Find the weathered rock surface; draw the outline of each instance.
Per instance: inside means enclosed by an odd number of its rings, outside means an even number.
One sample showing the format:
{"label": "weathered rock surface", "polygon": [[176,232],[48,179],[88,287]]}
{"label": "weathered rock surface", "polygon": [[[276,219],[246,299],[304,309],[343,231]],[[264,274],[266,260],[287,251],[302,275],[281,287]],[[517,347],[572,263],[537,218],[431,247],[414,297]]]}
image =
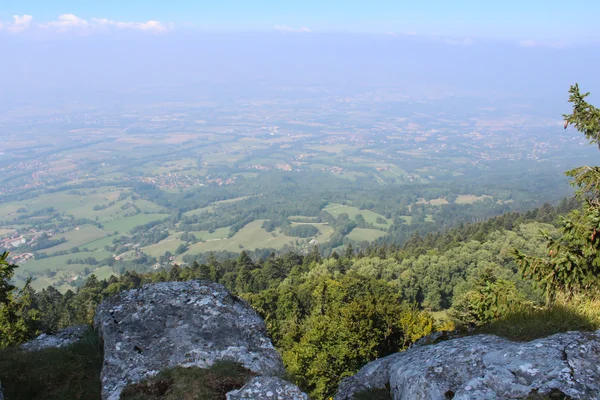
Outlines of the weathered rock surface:
{"label": "weathered rock surface", "polygon": [[478,335],[451,340],[428,346],[416,346],[404,352],[388,356],[368,364],[355,375],[341,381],[335,400],[350,400],[357,393],[370,388],[384,388],[389,384],[391,395],[395,400],[422,399],[453,399],[457,400],[500,399],[519,399],[534,394],[544,395],[563,394],[573,399],[600,399],[600,330],[594,333],[574,332],[559,334],[525,343],[512,342],[492,335]]}
{"label": "weathered rock surface", "polygon": [[25,343],[20,346],[23,350],[30,351],[36,351],[48,348],[58,348],[67,346],[75,343],[82,339],[85,333],[92,328],[88,325],[81,325],[77,326],[71,326],[56,333],[51,335],[46,334],[42,334],[35,339]]}
{"label": "weathered rock surface", "polygon": [[241,389],[227,393],[227,400],[243,400],[247,399],[256,400],[262,399],[269,400],[308,400],[308,396],[300,390],[297,386],[278,377],[256,377],[251,380],[244,386]]}
{"label": "weathered rock surface", "polygon": [[146,285],[139,289],[122,292],[106,300],[98,306],[94,323],[104,341],[104,362],[101,375],[103,399],[118,399],[121,391],[127,384],[135,383],[152,376],[166,368],[177,366],[206,368],[219,360],[233,360],[260,375],[276,375],[284,372],[281,357],[267,337],[264,322],[244,301],[232,295],[221,285],[204,281],[170,282]]}

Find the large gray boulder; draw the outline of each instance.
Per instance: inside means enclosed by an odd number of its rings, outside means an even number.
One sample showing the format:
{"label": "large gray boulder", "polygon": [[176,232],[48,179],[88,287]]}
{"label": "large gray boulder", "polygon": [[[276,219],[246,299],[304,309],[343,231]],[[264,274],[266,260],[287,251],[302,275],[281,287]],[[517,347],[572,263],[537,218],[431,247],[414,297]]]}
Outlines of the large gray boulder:
{"label": "large gray boulder", "polygon": [[574,332],[559,334],[525,343],[512,342],[492,335],[478,335],[451,340],[428,346],[416,346],[404,352],[391,355],[367,364],[355,376],[343,379],[334,400],[352,400],[355,394],[371,388],[390,388],[391,395],[395,400],[428,399],[482,400],[487,399],[519,399],[534,395],[566,395],[573,399],[600,399],[600,330],[594,333]]}
{"label": "large gray boulder", "polygon": [[251,380],[244,386],[238,390],[230,392],[226,395],[227,400],[257,400],[261,399],[270,400],[309,400],[308,396],[300,390],[297,386],[278,377],[263,377],[256,377]]}
{"label": "large gray boulder", "polygon": [[88,325],[80,325],[76,326],[71,326],[60,331],[55,334],[41,334],[35,339],[20,345],[21,349],[28,351],[37,351],[49,348],[59,348],[71,345],[82,339],[86,332],[90,331],[91,327]]}
{"label": "large gray boulder", "polygon": [[104,342],[104,362],[101,374],[103,399],[117,400],[125,386],[155,375],[164,369],[176,366],[205,368],[220,360],[230,360],[238,362],[248,369],[260,375],[277,375],[284,371],[281,357],[267,336],[264,322],[246,302],[232,295],[221,285],[204,281],[188,281],[151,284],[138,289],[122,292],[106,300],[98,306],[94,323]]}

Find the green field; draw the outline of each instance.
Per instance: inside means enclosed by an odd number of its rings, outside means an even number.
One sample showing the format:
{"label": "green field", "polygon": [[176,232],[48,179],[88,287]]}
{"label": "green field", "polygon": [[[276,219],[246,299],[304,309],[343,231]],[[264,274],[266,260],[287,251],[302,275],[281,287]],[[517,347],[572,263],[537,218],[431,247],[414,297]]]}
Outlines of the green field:
{"label": "green field", "polygon": [[86,252],[84,251],[40,259],[31,260],[26,263],[21,265],[20,270],[27,270],[31,272],[39,272],[48,269],[53,270],[57,269],[72,270],[78,270],[77,264],[67,264],[67,260],[72,259],[83,259],[88,257],[92,257],[99,261],[111,256],[111,253],[101,250],[96,251],[90,251]]}
{"label": "green field", "polygon": [[223,200],[213,202],[211,205],[218,206],[218,205],[232,203],[245,200],[255,196],[242,196],[240,197],[239,197]]}
{"label": "green field", "polygon": [[104,279],[108,279],[111,275],[118,277],[119,275],[118,273],[113,271],[111,267],[107,266],[103,266],[94,270],[92,273],[100,280]]}
{"label": "green field", "polygon": [[178,239],[171,239],[167,238],[167,239],[155,244],[141,248],[142,251],[147,254],[154,257],[158,257],[164,255],[168,251],[174,254],[175,251],[180,244],[184,244],[184,242]]}
{"label": "green field", "polygon": [[270,233],[263,229],[262,225],[265,220],[256,220],[246,225],[232,237],[227,239],[213,239],[202,243],[198,243],[190,246],[189,250],[185,254],[195,254],[212,251],[227,251],[238,252],[243,249],[250,250],[261,248],[280,248],[287,244],[292,246],[299,238],[290,237],[282,234],[279,230]]}
{"label": "green field", "polygon": [[168,214],[138,214],[133,216],[122,218],[107,222],[104,225],[104,231],[111,233],[115,231],[121,233],[127,233],[133,228],[154,221],[160,220],[168,217]]}
{"label": "green field", "polygon": [[329,225],[324,223],[296,222],[292,222],[290,226],[303,225],[311,225],[317,228],[320,231],[316,237],[319,243],[324,243],[328,241],[331,236],[334,232],[334,229]]}
{"label": "green field", "polygon": [[91,225],[81,225],[78,229],[61,234],[55,235],[58,237],[63,237],[68,241],[66,242],[43,250],[40,252],[49,253],[65,250],[69,250],[75,247],[79,247],[99,239],[106,237],[107,233],[103,230]]}
{"label": "green field", "polygon": [[373,229],[355,228],[347,236],[347,238],[356,242],[369,241],[373,241],[385,235],[385,232],[378,230]]}
{"label": "green field", "polygon": [[221,227],[223,228],[218,228],[211,233],[207,231],[196,231],[190,232],[199,240],[205,241],[217,239],[223,239],[228,237],[230,232],[230,227]]}
{"label": "green field", "polygon": [[471,204],[476,202],[483,201],[487,198],[491,199],[492,197],[493,196],[485,195],[480,196],[470,195],[459,195],[456,200],[456,204]]}
{"label": "green field", "polygon": [[[367,223],[370,223],[377,227],[385,229],[389,227],[391,222],[382,215],[369,210],[361,210],[355,207],[334,203],[329,203],[323,210],[335,217],[343,213],[348,214],[349,218],[354,219],[357,215],[361,214]],[[387,220],[385,224],[377,223],[377,217]]]}
{"label": "green field", "polygon": [[90,250],[95,250],[102,249],[107,245],[113,245],[113,239],[121,237],[123,235],[111,235],[88,243],[84,246],[81,247],[86,248]]}
{"label": "green field", "polygon": [[157,213],[164,212],[164,211],[163,207],[149,201],[141,199],[140,199],[133,201],[133,204],[141,210],[141,212],[146,213]]}

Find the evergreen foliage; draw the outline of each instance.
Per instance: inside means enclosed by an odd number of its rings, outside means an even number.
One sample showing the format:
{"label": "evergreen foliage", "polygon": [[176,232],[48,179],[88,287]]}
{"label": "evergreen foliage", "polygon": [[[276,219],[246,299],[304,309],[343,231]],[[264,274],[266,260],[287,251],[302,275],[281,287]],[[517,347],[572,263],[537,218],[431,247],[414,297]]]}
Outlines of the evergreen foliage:
{"label": "evergreen foliage", "polygon": [[[557,239],[544,232],[548,251],[546,256],[538,257],[527,255],[522,250],[515,250],[515,255],[524,276],[531,278],[543,289],[548,301],[552,303],[558,292],[571,295],[592,290],[597,291],[600,280],[600,166],[583,166],[566,172],[572,179],[572,184],[577,187],[577,197],[583,204],[579,210],[574,210],[561,220],[560,235]],[[577,84],[570,88],[569,102],[573,103],[573,113],[565,116],[565,129],[569,125],[573,125],[593,143],[600,145],[600,110],[589,104],[585,100],[589,93],[582,94]]]}
{"label": "evergreen foliage", "polygon": [[29,281],[22,290],[18,291],[10,282],[17,266],[7,262],[8,252],[4,252],[0,257],[0,349],[10,345],[20,343],[36,334],[35,325],[39,312],[31,307],[32,299],[32,291],[29,287]]}

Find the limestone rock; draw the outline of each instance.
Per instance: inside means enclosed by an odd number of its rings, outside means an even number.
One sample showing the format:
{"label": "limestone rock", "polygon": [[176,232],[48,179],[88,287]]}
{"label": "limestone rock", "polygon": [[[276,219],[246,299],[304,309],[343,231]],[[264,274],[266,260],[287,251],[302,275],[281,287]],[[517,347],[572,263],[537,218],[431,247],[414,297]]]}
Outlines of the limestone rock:
{"label": "limestone rock", "polygon": [[23,350],[30,351],[36,351],[48,348],[59,348],[67,346],[77,342],[82,339],[85,333],[92,328],[88,325],[81,325],[77,326],[71,326],[56,333],[51,335],[46,334],[42,334],[35,339],[25,343],[20,346]]}
{"label": "limestone rock", "polygon": [[268,400],[308,400],[308,396],[300,390],[297,386],[278,377],[266,377],[256,377],[251,380],[244,386],[241,389],[227,393],[227,400],[259,400],[263,399]]}
{"label": "limestone rock", "polygon": [[391,355],[368,364],[355,375],[341,381],[335,400],[350,400],[357,393],[370,388],[384,388],[389,384],[391,395],[395,400],[414,399],[453,399],[458,400],[513,399],[526,398],[531,395],[566,395],[573,399],[600,399],[600,330],[594,333],[574,332],[559,334],[525,343],[512,342],[492,335],[478,335],[451,340],[428,346],[416,346],[404,352]]}
{"label": "limestone rock", "polygon": [[264,322],[246,302],[230,294],[222,285],[204,281],[188,281],[151,284],[138,289],[126,291],[109,298],[98,306],[94,322],[104,342],[104,362],[101,374],[103,399],[118,400],[121,390],[128,384],[135,383],[152,376],[164,369],[176,366],[205,368],[220,360],[230,360],[238,362],[248,369],[260,375],[276,375],[284,372],[281,357],[267,336]]}

